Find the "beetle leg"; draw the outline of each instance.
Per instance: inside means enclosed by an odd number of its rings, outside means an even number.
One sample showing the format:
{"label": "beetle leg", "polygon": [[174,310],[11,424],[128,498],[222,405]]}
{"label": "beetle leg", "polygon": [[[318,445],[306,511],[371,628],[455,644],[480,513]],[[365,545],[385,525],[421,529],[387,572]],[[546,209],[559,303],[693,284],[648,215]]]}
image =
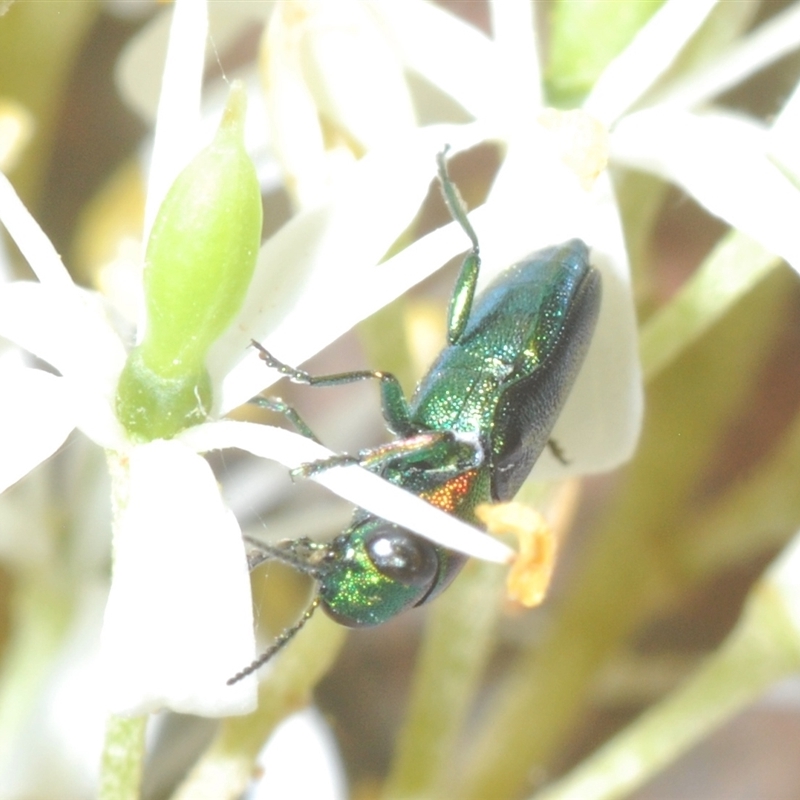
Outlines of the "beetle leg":
{"label": "beetle leg", "polygon": [[306,463],[292,470],[292,477],[302,477],[307,478],[331,468],[352,464],[356,464],[379,474],[385,465],[398,461],[414,460],[414,454],[422,452],[421,458],[427,458],[432,443],[447,436],[447,434],[436,432],[394,441],[372,448],[368,448],[361,451],[356,455],[340,454],[316,461]]}
{"label": "beetle leg", "polygon": [[480,465],[483,458],[483,450],[471,443],[460,441],[450,431],[429,431],[360,451],[356,456],[344,454],[304,464],[292,471],[292,476],[307,478],[334,467],[356,464],[375,473],[391,478],[387,473],[397,464],[404,470],[413,469],[431,474],[438,468],[442,472],[457,474]]}
{"label": "beetle leg", "polygon": [[361,465],[360,455],[352,455],[345,453],[341,453],[327,458],[301,464],[301,465],[290,470],[290,474],[293,480],[300,478],[308,478],[332,468],[353,465]]}
{"label": "beetle leg", "polygon": [[[251,340],[252,346],[258,350],[260,358],[271,368],[275,369],[294,382],[310,386],[336,386],[374,378],[380,381],[383,416],[390,431],[397,436],[404,437],[411,434],[410,410],[401,386],[393,374],[379,371],[354,371],[322,376],[312,376],[307,372],[292,367],[280,361],[255,340]],[[298,427],[301,433],[307,434]]]}
{"label": "beetle leg", "polygon": [[325,543],[319,543],[305,537],[301,538],[270,543],[245,535],[243,538],[250,547],[247,554],[248,566],[250,572],[265,561],[278,561],[292,567],[305,574],[317,579],[319,572],[319,566],[329,552],[329,545]]}
{"label": "beetle leg", "polygon": [[446,146],[437,156],[438,173],[444,200],[453,219],[468,236],[472,244],[471,250],[464,259],[458,276],[456,280],[448,312],[448,345],[457,344],[462,336],[470,316],[481,264],[477,236],[468,219],[465,205],[455,185],[448,174],[445,157],[450,146]]}
{"label": "beetle leg", "polygon": [[429,462],[444,464],[448,466],[457,466],[459,471],[475,466],[475,460],[481,456],[474,446],[460,441],[449,431],[428,431],[417,435],[368,449],[359,453],[359,462],[361,466],[380,473],[397,462],[405,466],[430,469]]}
{"label": "beetle leg", "polygon": [[548,448],[554,457],[564,466],[568,466],[570,462],[567,458],[562,448],[554,439],[550,438],[547,443]]}
{"label": "beetle leg", "polygon": [[298,413],[295,409],[280,398],[267,397],[259,395],[248,401],[248,403],[282,415],[287,418],[297,431],[307,438],[321,444],[320,440]]}

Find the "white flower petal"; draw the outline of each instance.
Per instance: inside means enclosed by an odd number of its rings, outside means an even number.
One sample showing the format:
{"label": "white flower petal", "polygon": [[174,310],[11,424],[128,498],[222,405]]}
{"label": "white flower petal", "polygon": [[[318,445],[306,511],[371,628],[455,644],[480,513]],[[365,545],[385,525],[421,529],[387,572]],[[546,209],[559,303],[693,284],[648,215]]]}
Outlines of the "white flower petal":
{"label": "white flower petal", "polygon": [[0,220],[3,224],[38,278],[43,282],[58,288],[71,289],[73,285],[71,279],[54,247],[39,225],[25,207],[8,179],[0,171]]}
{"label": "white flower petal", "polygon": [[[311,479],[368,511],[412,530],[431,541],[464,554],[490,561],[506,563],[514,553],[506,545],[360,467],[349,465],[344,467],[332,468],[311,476]],[[234,447],[294,468],[306,463],[328,458],[335,454],[315,442],[286,430],[259,424],[223,420],[189,429],[180,435],[180,440],[199,452]]]}
{"label": "white flower petal", "polygon": [[534,117],[543,104],[541,67],[538,55],[536,21],[533,5],[525,0],[502,1],[489,3],[496,49],[504,64],[505,75],[514,78],[504,83],[504,99],[511,113],[522,113],[522,119]]}
{"label": "white flower petal", "polygon": [[612,135],[612,155],[615,162],[654,173],[683,187],[713,214],[760,242],[763,246],[787,260],[796,270],[800,270],[800,238],[796,235],[795,222],[800,219],[800,192],[766,155],[768,143],[767,131],[763,126],[741,117],[722,113],[693,114],[661,107],[632,114],[619,122]]}
{"label": "white flower petal", "polygon": [[153,149],[149,173],[143,239],[147,240],[156,214],[163,199],[174,180],[199,149],[200,99],[208,24],[206,0],[176,0],[170,31],[166,62],[163,69]]}
{"label": "white flower petal", "polygon": [[11,340],[53,366],[66,376],[91,382],[113,391],[126,357],[125,349],[106,317],[102,298],[94,292],[77,289],[65,291],[42,284],[21,281],[5,285],[0,293],[0,335]]}
{"label": "white flower petal", "polygon": [[0,334],[52,365],[69,381],[74,402],[74,422],[94,440],[106,447],[120,446],[124,438],[113,409],[116,384],[126,356],[123,346],[107,320],[100,296],[88,291],[72,288],[66,291],[44,284],[17,282],[4,286],[0,292]]}
{"label": "white flower petal", "polygon": [[800,639],[800,533],[798,533],[784,549],[780,555],[769,568],[765,574],[763,580],[779,592]]}
{"label": "white flower petal", "polygon": [[175,441],[157,441],[136,447],[130,452],[128,497],[121,499],[114,541],[114,568],[103,633],[104,674],[110,710],[119,713],[139,714],[165,706],[177,711],[212,716],[248,713],[256,706],[256,684],[253,676],[228,687],[225,682],[256,657],[248,570],[239,525],[222,503],[213,473],[203,458]]}
{"label": "white flower petal", "polygon": [[271,800],[276,797],[282,800],[344,800],[347,796],[345,776],[334,738],[323,716],[315,708],[307,708],[289,717],[280,723],[257,759],[261,776],[250,791],[245,795],[245,800]]}
{"label": "white flower petal", "polygon": [[506,157],[494,183],[487,203],[470,216],[481,244],[482,265],[480,286],[484,285],[513,263],[538,249],[576,237],[592,243],[589,236],[602,231],[602,226],[595,225],[596,204],[593,196],[581,187],[580,179],[562,160],[558,147],[558,139],[540,125],[523,128],[523,134],[517,133],[509,143]]}
{"label": "white flower petal", "polygon": [[364,150],[368,151],[386,140],[411,131],[415,123],[414,111],[403,68],[382,28],[378,23],[379,11],[374,15],[372,5],[358,0],[339,0],[335,5],[320,3],[313,6],[313,14],[304,24],[306,32],[302,46],[305,77],[317,103],[318,113],[350,133]]}
{"label": "white flower petal", "polygon": [[[152,19],[124,49],[117,63],[116,82],[123,101],[148,124],[154,122],[158,106],[165,58],[174,8],[170,7]],[[262,21],[269,14],[272,4],[252,2],[210,3],[209,13],[211,38],[216,52],[223,52],[231,43],[241,36],[244,28],[256,21]]]}
{"label": "white flower petal", "polygon": [[743,81],[761,69],[773,63],[800,46],[800,4],[795,3],[762,24],[754,31],[738,40],[725,52],[717,55],[701,68],[693,71],[682,80],[668,87],[666,91],[656,96],[658,102],[689,109],[714,98]]}
{"label": "white flower petal", "polygon": [[238,322],[215,344],[208,362],[213,379],[224,380],[221,408],[223,413],[249,399],[280,376],[269,374],[251,350],[248,358],[231,371],[230,364],[247,356],[250,338],[260,340],[282,360],[297,366],[373,312],[444,264],[453,255],[464,248],[464,236],[451,238],[454,248],[439,261],[414,264],[410,272],[396,270],[393,260],[375,266],[412,220],[435,177],[435,156],[448,141],[458,151],[484,140],[487,132],[481,125],[432,127],[418,131],[401,145],[374,150],[354,167],[352,179],[334,203],[295,217],[262,247],[256,272]]}
{"label": "white flower petal", "polygon": [[64,379],[38,369],[20,368],[12,370],[3,370],[0,376],[4,388],[0,395],[0,440],[3,444],[0,459],[0,493],[5,490],[54,453],[63,443],[76,424],[76,411],[73,398]]}
{"label": "white flower petal", "polygon": [[607,66],[595,84],[583,107],[587,111],[609,126],[631,107],[673,63],[683,47],[698,30],[716,4],[717,0],[694,0],[690,3],[680,0],[668,0],[639,31],[625,50]]}
{"label": "white flower petal", "polygon": [[373,6],[385,21],[391,32],[394,42],[406,64],[456,100],[473,116],[490,118],[503,104],[502,92],[497,87],[506,87],[496,47],[492,41],[476,28],[433,4],[422,0],[406,0],[402,3],[380,3]]}
{"label": "white flower petal", "polygon": [[299,23],[293,6],[282,4],[270,18],[266,34],[262,39],[259,66],[264,97],[270,119],[269,126],[274,152],[296,205],[300,208],[310,208],[329,197],[331,180],[328,157],[319,114],[314,97],[303,75],[301,37],[297,30]]}

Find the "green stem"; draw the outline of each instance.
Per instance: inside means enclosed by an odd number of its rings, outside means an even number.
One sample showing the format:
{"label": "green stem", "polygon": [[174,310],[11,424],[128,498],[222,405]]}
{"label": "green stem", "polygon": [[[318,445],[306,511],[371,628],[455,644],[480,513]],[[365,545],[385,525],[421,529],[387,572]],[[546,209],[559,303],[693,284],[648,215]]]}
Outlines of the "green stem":
{"label": "green stem", "polygon": [[775,453],[752,474],[742,481],[738,481],[710,507],[693,519],[680,533],[680,545],[678,549],[684,570],[699,581],[724,568],[756,558],[786,542],[787,536],[800,528],[800,494],[797,490],[797,477],[800,473],[800,414],[791,425],[782,435],[780,445]]}
{"label": "green stem", "polygon": [[2,671],[0,675],[0,770],[13,755],[13,746],[31,711],[41,696],[43,684],[49,676],[64,639],[74,608],[66,592],[53,587],[57,581],[51,573],[38,575],[22,575],[16,585],[11,604],[11,619],[13,633],[3,654]]}
{"label": "green stem", "polygon": [[535,800],[611,800],[626,796],[757,697],[774,682],[800,669],[800,643],[797,630],[787,613],[780,594],[764,581],[754,589],[740,622],[723,645],[686,684],[612,739],[563,779],[535,796]]}
{"label": "green stem", "polygon": [[437,602],[431,610],[422,647],[418,658],[407,719],[400,735],[393,766],[384,793],[385,800],[420,798],[450,797],[447,767],[453,764],[453,756],[463,724],[473,702],[490,653],[495,624],[500,610],[499,602],[504,571],[493,564],[472,561],[451,588]]}
{"label": "green stem", "polygon": [[145,747],[146,716],[127,718],[112,715],[107,724],[105,741],[102,755],[100,781],[98,796],[99,800],[138,800],[140,793],[142,770]]}
{"label": "green stem", "polygon": [[649,381],[671,363],[690,345],[697,340],[764,276],[783,261],[740,232],[732,231],[723,238],[672,301],[646,322],[640,333],[640,354],[645,379]]}
{"label": "green stem", "polygon": [[[780,280],[770,280],[753,292],[649,389],[646,424],[637,458],[627,469],[617,502],[582,550],[583,563],[561,608],[550,611],[554,618],[535,648],[520,657],[486,709],[487,718],[469,741],[459,798],[500,800],[519,796],[536,769],[547,768],[572,729],[600,669],[653,611],[673,601],[691,582],[682,570],[674,534],[685,525],[686,509],[715,452],[720,437],[738,408],[752,373],[772,341],[771,322],[775,322],[785,288]],[[738,370],[731,370],[726,354],[736,353]]]}

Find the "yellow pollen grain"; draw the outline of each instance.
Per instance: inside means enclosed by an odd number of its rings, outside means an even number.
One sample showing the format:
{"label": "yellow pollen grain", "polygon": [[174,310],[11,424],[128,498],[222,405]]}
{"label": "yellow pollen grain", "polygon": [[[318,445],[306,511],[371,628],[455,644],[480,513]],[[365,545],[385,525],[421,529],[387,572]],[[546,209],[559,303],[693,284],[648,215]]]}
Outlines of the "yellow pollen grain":
{"label": "yellow pollen grain", "polygon": [[478,506],[475,513],[479,520],[485,524],[489,533],[496,535],[515,535],[519,544],[519,552],[510,569],[506,581],[507,595],[509,599],[530,608],[539,605],[546,595],[553,573],[556,551],[556,540],[553,531],[540,513],[523,504],[513,502],[490,505],[484,504]]}

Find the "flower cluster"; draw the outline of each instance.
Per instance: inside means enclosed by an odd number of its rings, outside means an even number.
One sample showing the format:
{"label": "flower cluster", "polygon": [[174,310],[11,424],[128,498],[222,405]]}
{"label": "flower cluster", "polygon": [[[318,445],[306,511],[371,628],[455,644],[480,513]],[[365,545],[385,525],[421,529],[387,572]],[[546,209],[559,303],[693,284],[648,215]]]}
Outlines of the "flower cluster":
{"label": "flower cluster", "polygon": [[[800,270],[800,246],[791,221],[799,218],[796,91],[772,125],[713,106],[715,97],[800,44],[800,7],[796,3],[751,33],[733,35],[716,49],[708,22],[724,3],[671,1],[635,25],[635,35],[582,84],[560,89],[576,108],[558,112],[546,107],[558,93],[556,75],[541,75],[534,3],[505,0],[490,3],[492,38],[428,2],[225,4],[225,22],[196,0],[177,0],[170,22],[158,15],[125,52],[119,70],[121,94],[155,125],[142,241],[106,268],[107,294],[79,287],[5,175],[0,172],[0,219],[36,278],[12,280],[8,253],[1,252],[0,316],[2,395],[0,399],[0,490],[35,485],[37,470],[77,429],[82,449],[103,451],[108,469],[112,576],[108,589],[99,665],[105,705],[112,713],[141,714],[161,708],[210,716],[244,714],[256,708],[257,681],[225,682],[255,657],[250,585],[241,531],[203,454],[234,447],[293,468],[331,453],[300,434],[225,417],[281,376],[266,370],[248,343],[255,338],[288,364],[300,364],[467,248],[462,231],[453,223],[398,248],[431,186],[437,154],[446,143],[455,154],[489,141],[502,149],[502,160],[484,204],[469,215],[480,238],[484,283],[513,261],[543,246],[577,237],[591,244],[593,262],[603,273],[603,306],[590,353],[554,434],[568,461],[545,452],[533,476],[545,481],[606,471],[625,463],[635,450],[643,414],[642,378],[625,230],[612,176],[626,169],[650,173],[683,188],[713,215]],[[356,467],[323,471],[312,478],[360,506],[467,555],[504,562],[506,546]],[[205,136],[203,75],[207,37],[221,50],[252,25],[264,26],[261,67],[269,132],[257,129],[262,91],[251,84],[255,66],[232,91],[216,138]],[[292,218],[261,244],[261,189],[279,175],[295,206]],[[0,550],[9,563],[30,572],[53,559],[20,528],[7,524]],[[796,611],[800,580],[790,559],[781,566],[779,585]],[[575,45],[554,39],[552,47],[566,63],[576,62]],[[141,70],[165,54],[163,71],[149,79]],[[712,303],[697,312],[706,326],[722,309]],[[109,276],[124,273],[128,295],[121,298]],[[432,96],[451,110],[424,112]],[[90,567],[96,577],[104,549],[100,544]],[[106,594],[93,583],[93,613]],[[71,591],[88,576],[76,565]],[[682,59],[693,42],[704,57]],[[687,324],[684,345],[703,328]],[[244,152],[244,141],[256,156],[257,170]],[[425,85],[413,88],[412,71]]]}

